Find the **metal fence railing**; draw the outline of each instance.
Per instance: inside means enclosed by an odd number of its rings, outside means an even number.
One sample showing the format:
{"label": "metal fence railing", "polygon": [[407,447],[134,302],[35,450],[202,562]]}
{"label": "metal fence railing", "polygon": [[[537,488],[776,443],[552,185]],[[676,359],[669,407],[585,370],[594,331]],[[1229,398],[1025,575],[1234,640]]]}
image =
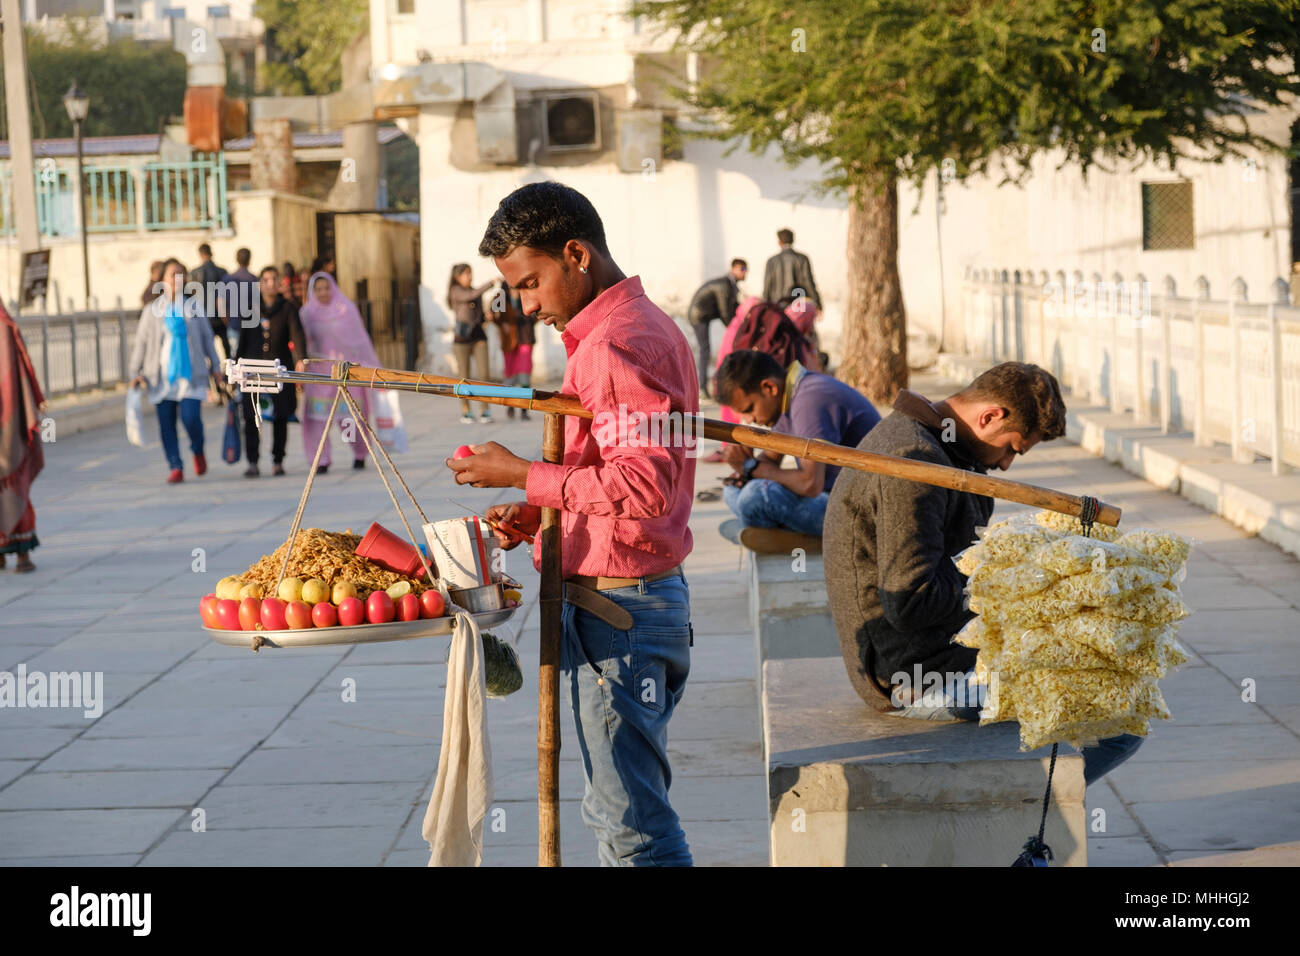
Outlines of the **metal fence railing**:
{"label": "metal fence railing", "polygon": [[109,388],[127,380],[130,352],[139,318],[139,309],[44,316],[23,316],[16,319],[45,397],[51,398],[97,388]]}
{"label": "metal fence railing", "polygon": [[[181,229],[225,229],[230,225],[225,158],[219,154],[199,154],[192,161],[172,162],[85,164],[84,173],[88,233]],[[41,234],[51,237],[77,234],[79,218],[75,160],[57,161],[44,157],[36,168],[36,200],[38,224]],[[13,211],[11,169],[0,170],[0,235],[12,235],[17,227]]]}
{"label": "metal fence railing", "polygon": [[970,272],[962,287],[967,352],[1000,361],[1029,361],[1050,370],[1077,397],[1131,415],[1137,425],[1159,425],[1164,432],[1191,430],[1198,445],[1228,444],[1236,461],[1252,461],[1257,454],[1271,460],[1274,475],[1300,465],[1300,309],[1283,302],[1264,303],[1178,296],[1167,279],[1164,294],[1154,295],[1142,276],[1131,282],[1074,279],[1006,270]]}

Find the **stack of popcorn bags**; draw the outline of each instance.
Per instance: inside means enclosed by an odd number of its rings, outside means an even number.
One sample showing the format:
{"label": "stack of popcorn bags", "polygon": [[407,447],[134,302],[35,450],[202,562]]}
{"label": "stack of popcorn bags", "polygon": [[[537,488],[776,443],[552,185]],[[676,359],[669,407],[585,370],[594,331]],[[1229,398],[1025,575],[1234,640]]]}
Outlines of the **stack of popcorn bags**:
{"label": "stack of popcorn bags", "polygon": [[954,639],[957,643],[978,649],[975,681],[987,687],[980,723],[1019,720],[1022,751],[1061,741],[1079,748],[1122,733],[1146,736],[1149,718],[1166,719],[1170,716],[1156,681],[1170,668],[1189,659],[1175,638],[1175,627],[1190,613],[1179,594],[1191,543],[1172,533],[1141,529],[1122,534],[1116,529],[1094,524],[1091,537],[1084,537],[1078,519],[1051,511],[1019,515],[982,529],[979,541],[956,558],[958,568],[967,576],[968,607],[977,614]]}

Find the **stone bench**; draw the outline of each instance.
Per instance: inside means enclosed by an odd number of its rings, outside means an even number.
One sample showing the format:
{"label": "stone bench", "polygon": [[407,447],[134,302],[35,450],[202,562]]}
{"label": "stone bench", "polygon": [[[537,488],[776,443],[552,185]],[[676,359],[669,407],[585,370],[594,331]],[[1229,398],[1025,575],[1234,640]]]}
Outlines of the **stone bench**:
{"label": "stone bench", "polygon": [[[980,727],[972,722],[933,722],[893,717],[873,711],[855,694],[838,653],[835,658],[773,659],[763,664],[762,717],[768,772],[771,865],[780,866],[1008,866],[1019,855],[1026,840],[1038,831],[1051,748],[1021,754],[1015,722]],[[1086,866],[1086,821],[1082,756],[1063,744],[1057,758],[1045,838],[1054,855],[1052,865]]]}
{"label": "stone bench", "polygon": [[756,673],[761,677],[764,661],[793,658],[826,657],[840,658],[838,638],[827,604],[822,555],[801,556],[759,554],[745,549],[749,578],[749,603],[757,660]]}

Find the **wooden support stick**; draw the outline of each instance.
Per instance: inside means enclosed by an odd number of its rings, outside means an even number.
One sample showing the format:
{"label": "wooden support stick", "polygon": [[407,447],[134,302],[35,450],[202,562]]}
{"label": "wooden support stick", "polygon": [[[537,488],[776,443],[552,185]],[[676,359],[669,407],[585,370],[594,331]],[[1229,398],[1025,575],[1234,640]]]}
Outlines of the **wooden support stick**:
{"label": "wooden support stick", "polygon": [[[538,736],[539,867],[557,867],[561,865],[559,807],[559,765],[560,737],[558,701],[562,630],[562,593],[563,583],[560,515],[558,509],[542,508],[540,521],[541,575],[539,595],[540,613],[540,644]],[[561,414],[546,414],[543,441],[543,461],[561,464],[564,448],[564,419]]]}
{"label": "wooden support stick", "polygon": [[[1083,498],[1050,489],[937,464],[863,451],[823,441],[772,432],[766,429],[695,417],[694,434],[710,439],[737,444],[856,470],[884,474],[961,491],[993,497],[1080,517],[1083,510]],[[547,413],[592,419],[594,414],[581,406],[575,397],[538,391],[539,397],[531,400],[476,396],[474,401],[532,409]],[[440,384],[457,384],[465,380],[387,369],[372,369],[352,367],[347,376],[358,384],[382,387],[384,382]],[[1100,501],[1095,522],[1113,527],[1118,525],[1122,513],[1118,507]],[[661,431],[661,441],[671,440],[666,428]]]}

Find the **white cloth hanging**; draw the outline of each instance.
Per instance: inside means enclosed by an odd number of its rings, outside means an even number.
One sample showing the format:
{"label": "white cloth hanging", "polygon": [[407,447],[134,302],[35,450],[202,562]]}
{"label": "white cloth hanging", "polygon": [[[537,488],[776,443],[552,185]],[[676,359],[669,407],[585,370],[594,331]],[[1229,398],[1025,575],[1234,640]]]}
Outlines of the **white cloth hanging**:
{"label": "white cloth hanging", "polygon": [[442,739],[436,778],[421,832],[431,848],[430,866],[478,866],[482,861],[482,825],[493,796],[490,745],[487,722],[484,654],[478,625],[467,612],[457,611],[447,670]]}

